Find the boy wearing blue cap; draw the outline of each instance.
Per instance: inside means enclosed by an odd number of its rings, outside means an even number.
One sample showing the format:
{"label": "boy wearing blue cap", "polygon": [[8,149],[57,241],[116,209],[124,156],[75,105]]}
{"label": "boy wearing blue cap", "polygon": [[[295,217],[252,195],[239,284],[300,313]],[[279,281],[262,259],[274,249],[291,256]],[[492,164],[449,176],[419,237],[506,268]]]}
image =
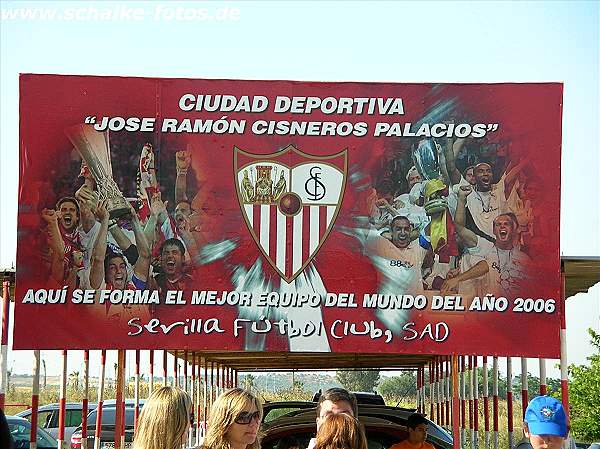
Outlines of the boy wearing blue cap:
{"label": "boy wearing blue cap", "polygon": [[529,448],[538,449],[561,449],[568,433],[567,426],[567,418],[561,402],[549,396],[538,396],[531,401],[528,406],[525,413],[524,431],[526,439],[517,445],[515,449],[525,449]]}

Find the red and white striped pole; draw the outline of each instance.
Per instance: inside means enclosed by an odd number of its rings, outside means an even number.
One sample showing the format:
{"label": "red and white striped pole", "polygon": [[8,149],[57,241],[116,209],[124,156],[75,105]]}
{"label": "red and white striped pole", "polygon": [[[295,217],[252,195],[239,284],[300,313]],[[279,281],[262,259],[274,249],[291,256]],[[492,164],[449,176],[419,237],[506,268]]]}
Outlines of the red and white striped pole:
{"label": "red and white striped pole", "polygon": [[568,394],[568,376],[567,353],[566,314],[566,305],[565,282],[565,277],[564,268],[561,264],[561,318],[560,341],[560,361],[561,383],[561,396],[563,407],[567,416],[568,423],[570,419],[570,412]]}
{"label": "red and white striped pole", "polygon": [[459,388],[459,374],[458,376],[459,366],[458,357],[455,353],[452,357],[452,427],[453,445],[453,449],[460,449],[462,446],[461,433],[459,429],[460,421],[460,411]]}
{"label": "red and white striped pole", "polygon": [[451,384],[451,373],[452,369],[451,364],[451,357],[447,356],[445,359],[446,369],[446,387],[445,385],[446,391],[446,422],[449,429],[451,428],[451,403],[452,397],[451,393],[452,389]]}
{"label": "red and white striped pole", "polygon": [[215,374],[214,362],[212,360],[210,363],[211,368],[210,369],[210,381],[211,391],[210,395],[211,399],[211,406],[212,404],[216,398],[215,386],[214,382]]}
{"label": "red and white striped pole", "polygon": [[101,353],[100,369],[98,389],[98,395],[96,423],[94,445],[94,449],[100,449],[100,440],[102,420],[103,403],[104,395],[105,374],[106,358],[106,350],[102,350]]}
{"label": "red and white striped pole", "polygon": [[465,356],[463,354],[460,358],[460,372],[461,394],[461,441],[466,445],[466,394],[465,371]]}
{"label": "red and white striped pole", "polygon": [[135,387],[134,396],[134,403],[135,401],[134,410],[134,434],[137,427],[139,414],[140,394],[140,350],[135,350],[135,368],[134,389]]}
{"label": "red and white striped pole", "polygon": [[521,359],[521,390],[522,412],[523,421],[525,417],[525,413],[528,403],[528,375],[527,358],[523,357]]}
{"label": "red and white striped pole", "polygon": [[478,440],[479,436],[479,406],[478,402],[479,394],[478,371],[478,357],[474,355],[473,362],[473,388],[474,394],[473,398],[474,412],[474,439],[475,445],[473,446],[477,449],[479,442]]}
{"label": "red and white striped pole", "polygon": [[421,396],[420,385],[420,368],[417,368],[416,375],[416,389],[417,393],[416,398],[416,407],[417,413],[422,413],[421,410],[421,399],[420,394]]}
{"label": "red and white striped pole", "polygon": [[442,413],[443,413],[442,407],[441,386],[441,379],[440,370],[441,366],[440,362],[439,357],[434,358],[436,378],[435,380],[436,394],[436,419],[438,425],[443,425]]}
{"label": "red and white striped pole", "polygon": [[489,397],[488,376],[488,356],[483,356],[483,362],[482,367],[483,373],[482,386],[483,390],[484,424],[484,439],[485,449],[489,449],[490,445],[490,436],[489,429],[490,431],[489,412]]}
{"label": "red and white striped pole", "polygon": [[189,394],[188,372],[188,350],[184,351],[184,359],[183,372],[184,380],[183,384],[184,390]]}
{"label": "red and white striped pole", "polygon": [[430,413],[429,415],[431,420],[434,420],[434,405],[435,397],[433,389],[433,363],[430,361],[428,365],[429,377],[429,389],[430,399]]}
{"label": "red and white striped pole", "polygon": [[546,395],[547,393],[547,389],[546,368],[546,360],[543,358],[539,358],[539,362],[540,384],[540,390],[539,394],[542,395]]}
{"label": "red and white striped pole", "polygon": [[180,386],[179,385],[179,381],[178,374],[179,376],[178,365],[178,361],[177,357],[178,355],[178,351],[174,351],[173,353],[174,361],[173,367],[174,381],[173,385],[176,387]]}
{"label": "red and white striped pole", "polygon": [[163,387],[168,385],[168,376],[167,357],[167,351],[165,350],[163,350]]}
{"label": "red and white striped pole", "polygon": [[469,356],[468,361],[467,381],[469,388],[468,406],[469,414],[469,427],[470,443],[472,449],[475,446],[474,437],[474,420],[473,397],[473,356]]}
{"label": "red and white striped pole", "polygon": [[32,384],[31,411],[30,423],[31,421],[29,445],[30,449],[37,449],[37,426],[38,416],[39,394],[40,359],[40,350],[34,350],[34,355],[33,378]]}
{"label": "red and white striped pole", "polygon": [[203,366],[204,372],[204,386],[203,393],[204,391],[203,406],[203,411],[202,418],[203,416],[202,434],[203,438],[206,433],[206,429],[208,418],[207,420],[208,414],[208,409],[210,402],[212,399],[209,395],[209,391],[208,384],[209,386],[208,365],[208,361],[203,357],[201,362]]}
{"label": "red and white striped pole", "polygon": [[[195,382],[196,380],[194,359],[195,358],[192,352],[191,357],[191,367],[190,365],[191,373],[191,377],[190,388],[189,392],[191,400],[191,409],[194,414],[194,419],[197,419],[196,410]],[[190,431],[188,435],[188,446],[191,447],[193,446],[193,436],[195,428],[195,423],[192,421]],[[186,351],[186,366],[188,362],[188,355]]]}
{"label": "red and white striped pole", "polygon": [[152,394],[154,387],[154,357],[155,351],[150,349],[149,354],[149,382],[148,393],[148,397]]}
{"label": "red and white striped pole", "polygon": [[196,387],[195,391],[196,397],[196,413],[195,411],[196,419],[196,431],[195,446],[200,446],[201,420],[201,413],[202,409],[201,402],[201,366],[201,358],[198,358],[196,365]]}
{"label": "red and white striped pole", "polygon": [[492,381],[493,397],[493,420],[494,442],[494,449],[498,449],[499,441],[499,421],[498,380],[498,357],[494,355],[493,360],[493,377]]}
{"label": "red and white striped pole", "polygon": [[58,436],[57,440],[58,442],[57,449],[63,449],[66,411],[66,399],[67,377],[67,351],[62,349],[62,369],[60,390],[59,409],[59,421]]}
{"label": "red and white striped pole", "polygon": [[83,358],[84,364],[84,381],[83,379],[84,388],[82,402],[82,420],[81,427],[82,425],[81,436],[81,449],[87,449],[88,445],[87,438],[87,425],[88,427],[87,418],[88,413],[89,393],[89,350],[84,350]]}
{"label": "red and white striped pole", "polygon": [[513,397],[512,386],[513,382],[512,367],[512,358],[507,356],[507,421],[508,431],[509,449],[512,449],[514,445],[513,426]]}
{"label": "red and white striped pole", "polygon": [[2,307],[2,333],[0,339],[0,408],[4,409],[8,375],[7,365],[8,361],[8,340],[9,318],[10,305],[9,290],[9,281],[3,281],[3,291],[2,298],[3,302]]}

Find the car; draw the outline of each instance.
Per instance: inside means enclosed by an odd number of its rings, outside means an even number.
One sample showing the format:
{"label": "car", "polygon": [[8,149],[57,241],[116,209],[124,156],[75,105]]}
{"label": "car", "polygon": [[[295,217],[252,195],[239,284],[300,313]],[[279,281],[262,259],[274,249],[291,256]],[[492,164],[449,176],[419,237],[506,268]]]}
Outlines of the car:
{"label": "car", "polygon": [[[102,418],[100,434],[100,449],[108,449],[114,447],[115,435],[116,400],[108,400],[103,402],[101,419]],[[130,447],[133,439],[134,427],[135,403],[134,399],[125,399],[125,429],[124,433],[125,441],[125,449]],[[94,443],[96,428],[96,422],[98,411],[97,407],[89,413],[87,419],[87,442],[88,448],[94,447]],[[81,424],[73,433],[70,440],[71,445],[71,449],[81,449],[82,429]],[[145,400],[140,400],[140,411],[143,406]]]}
{"label": "car", "polygon": [[[30,449],[30,440],[31,424],[27,419],[17,416],[6,416],[8,426],[13,442],[14,449]],[[38,449],[56,449],[58,442],[49,433],[38,427],[36,441]]]}
{"label": "car", "polygon": [[[408,418],[414,411],[410,409],[378,405],[358,404],[358,417],[365,427],[369,449],[387,449],[392,445],[405,439],[409,436],[406,424]],[[272,419],[263,420],[262,430],[265,436],[262,441],[262,449],[275,449],[280,439],[286,436],[294,436],[299,442],[301,447],[308,447],[308,443],[316,432],[316,403],[311,407],[305,407],[296,409]],[[427,441],[439,449],[451,449],[453,440],[451,435],[441,427],[428,420],[428,432]],[[267,405],[267,410],[281,410],[284,408],[278,408],[275,402]],[[289,405],[289,402],[283,402],[282,405]]]}
{"label": "car", "polygon": [[[52,403],[38,407],[38,426],[42,428],[56,439],[58,436],[58,429],[60,404],[56,403]],[[65,407],[66,413],[65,418],[64,441],[70,441],[72,435],[76,428],[81,425],[83,410],[83,403],[68,402]],[[15,415],[26,419],[30,422],[31,418],[32,409],[28,409]],[[87,413],[96,407],[96,403],[89,403]]]}

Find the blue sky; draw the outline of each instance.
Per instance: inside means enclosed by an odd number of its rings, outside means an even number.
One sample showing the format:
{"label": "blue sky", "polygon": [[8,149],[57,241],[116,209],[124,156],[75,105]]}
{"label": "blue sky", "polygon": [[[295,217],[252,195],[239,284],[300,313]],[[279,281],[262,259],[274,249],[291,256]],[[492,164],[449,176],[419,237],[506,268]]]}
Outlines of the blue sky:
{"label": "blue sky", "polygon": [[[280,79],[327,81],[455,82],[564,81],[561,231],[561,254],[572,256],[600,256],[600,115],[600,7],[598,2],[234,2],[222,3],[126,2],[3,2],[0,29],[0,267],[9,267],[15,262],[18,171],[18,73],[50,73],[205,78]],[[571,360],[583,361],[589,350],[585,327],[599,328],[600,285],[568,302],[567,319],[578,325],[570,326],[569,351]],[[124,8],[139,8],[137,16],[119,17]],[[100,12],[113,14],[109,20],[98,16]],[[201,20],[200,13],[214,20]]]}

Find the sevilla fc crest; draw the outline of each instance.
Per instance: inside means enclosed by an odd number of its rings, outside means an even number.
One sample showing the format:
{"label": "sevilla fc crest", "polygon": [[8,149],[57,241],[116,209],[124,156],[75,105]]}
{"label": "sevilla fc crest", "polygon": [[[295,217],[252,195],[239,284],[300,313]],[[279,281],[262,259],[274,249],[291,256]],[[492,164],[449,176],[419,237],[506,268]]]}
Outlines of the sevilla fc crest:
{"label": "sevilla fc crest", "polygon": [[291,145],[276,153],[261,155],[248,153],[238,148],[234,148],[234,161],[236,189],[242,213],[251,234],[264,256],[285,281],[290,282],[298,276],[316,255],[332,229],[342,201],[346,179],[347,167],[347,149],[330,156],[318,156],[307,154]]}

